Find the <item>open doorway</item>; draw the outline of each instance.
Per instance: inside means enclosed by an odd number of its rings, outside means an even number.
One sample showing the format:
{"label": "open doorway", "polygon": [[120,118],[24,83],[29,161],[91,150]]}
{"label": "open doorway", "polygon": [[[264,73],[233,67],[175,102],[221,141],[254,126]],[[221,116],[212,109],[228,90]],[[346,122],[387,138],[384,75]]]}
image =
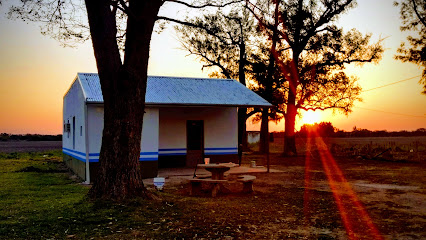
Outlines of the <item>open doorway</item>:
{"label": "open doorway", "polygon": [[186,166],[190,167],[194,167],[195,166],[199,163],[201,163],[204,155],[204,124],[203,120],[187,120],[187,153]]}

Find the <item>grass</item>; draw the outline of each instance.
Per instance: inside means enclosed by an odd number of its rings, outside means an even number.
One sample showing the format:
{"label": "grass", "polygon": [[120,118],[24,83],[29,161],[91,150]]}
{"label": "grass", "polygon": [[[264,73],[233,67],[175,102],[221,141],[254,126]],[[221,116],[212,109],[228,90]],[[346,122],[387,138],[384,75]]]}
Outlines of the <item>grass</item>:
{"label": "grass", "polygon": [[[282,162],[282,166],[274,166],[282,169],[283,173],[256,174],[255,194],[240,194],[231,187],[233,193],[216,197],[188,197],[187,187],[181,184],[172,185],[166,184],[164,192],[158,193],[162,200],[158,201],[133,200],[123,204],[100,201],[89,201],[86,197],[89,188],[73,179],[62,163],[62,156],[60,151],[38,153],[18,153],[0,154],[0,239],[190,239],[345,239],[346,235],[333,195],[327,187],[326,177],[319,162],[314,164],[311,175],[313,183],[320,188],[304,189],[304,158],[287,159],[275,154],[271,155],[273,162]],[[416,190],[410,195],[415,197],[412,202],[413,206],[406,205],[408,193],[400,190],[390,190],[379,195],[369,191],[359,193],[373,219],[377,224],[381,232],[397,238],[415,239],[425,237],[422,226],[424,213],[416,198],[423,199],[424,190]],[[424,166],[416,163],[362,162],[342,161],[344,170],[351,181],[366,181],[374,183],[424,186]],[[259,157],[255,155],[245,155],[243,160],[247,163]],[[399,224],[388,224],[395,220]]]}
{"label": "grass", "polygon": [[128,231],[135,227],[141,231],[146,232],[156,220],[160,222],[159,218],[168,212],[167,205],[141,200],[136,200],[125,205],[119,205],[103,201],[95,202],[89,201],[86,197],[89,188],[71,179],[70,174],[65,170],[62,161],[61,151],[52,151],[40,153],[18,153],[0,154],[0,200],[1,204],[0,213],[0,239],[60,239],[72,237],[82,238],[97,237]]}
{"label": "grass", "polygon": [[[267,234],[266,230],[274,228],[283,223],[295,227],[301,224],[300,220],[303,212],[297,205],[303,195],[303,190],[297,189],[295,193],[288,196],[284,194],[288,189],[277,188],[272,197],[268,195],[238,195],[218,201],[217,198],[182,196],[181,189],[177,188],[166,193],[160,193],[161,201],[134,200],[123,205],[103,201],[93,202],[85,198],[89,188],[71,179],[69,174],[64,168],[59,151],[38,153],[20,153],[0,154],[0,200],[2,204],[0,211],[0,239],[57,239],[76,238],[80,239],[93,238],[133,238],[152,239],[199,238],[249,237],[256,233],[261,234]],[[327,209],[333,208],[331,195],[320,193],[318,200],[323,221],[315,224],[324,225],[339,226],[339,218],[335,215],[329,215]],[[299,236],[298,233],[285,233],[291,236]],[[277,231],[278,237],[282,234]]]}

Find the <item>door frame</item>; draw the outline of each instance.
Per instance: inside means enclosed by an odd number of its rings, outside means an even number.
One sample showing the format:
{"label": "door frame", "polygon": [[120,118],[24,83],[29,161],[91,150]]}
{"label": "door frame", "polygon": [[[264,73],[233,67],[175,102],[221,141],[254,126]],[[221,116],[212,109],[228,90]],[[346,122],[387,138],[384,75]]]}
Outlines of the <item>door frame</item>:
{"label": "door frame", "polygon": [[[190,167],[192,167],[194,166],[193,159],[189,159],[194,155],[189,152],[192,151],[200,151],[199,158],[201,158],[202,159],[197,159],[197,161],[195,164],[195,165],[199,163],[204,157],[204,142],[205,144],[204,138],[205,134],[204,133],[204,120],[186,120],[186,142],[187,154],[186,165]],[[200,149],[198,150],[191,150],[188,145],[189,143],[190,134],[189,133],[190,128],[189,127],[190,124],[195,123],[193,122],[200,123],[201,127],[200,145]]]}

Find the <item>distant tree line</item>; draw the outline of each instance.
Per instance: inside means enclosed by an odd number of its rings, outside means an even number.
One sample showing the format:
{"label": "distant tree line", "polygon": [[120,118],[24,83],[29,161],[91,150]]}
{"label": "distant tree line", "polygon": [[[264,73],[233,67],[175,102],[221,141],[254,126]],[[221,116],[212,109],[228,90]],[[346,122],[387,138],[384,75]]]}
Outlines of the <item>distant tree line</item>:
{"label": "distant tree line", "polygon": [[1,133],[0,136],[0,141],[62,141],[62,134],[54,135],[50,135],[30,134],[15,134]]}
{"label": "distant tree line", "polygon": [[[414,131],[405,131],[407,130],[399,131],[388,131],[384,130],[372,131],[367,129],[357,128],[355,125],[352,131],[346,131],[335,128],[330,122],[323,122],[319,123],[311,124],[306,124],[302,126],[300,130],[296,134],[297,137],[301,137],[305,138],[311,136],[315,133],[322,137],[339,137],[343,138],[348,137],[398,137],[421,136],[426,136],[426,128],[420,128]],[[273,137],[284,137],[284,132],[273,132]]]}
{"label": "distant tree line", "polygon": [[354,127],[353,131],[349,132],[348,132],[341,130],[336,129],[335,133],[334,133],[333,137],[399,137],[420,136],[426,136],[426,129],[424,128],[420,128],[414,131],[408,131],[404,130],[400,131],[391,131],[381,130],[373,131],[366,129],[358,128]]}

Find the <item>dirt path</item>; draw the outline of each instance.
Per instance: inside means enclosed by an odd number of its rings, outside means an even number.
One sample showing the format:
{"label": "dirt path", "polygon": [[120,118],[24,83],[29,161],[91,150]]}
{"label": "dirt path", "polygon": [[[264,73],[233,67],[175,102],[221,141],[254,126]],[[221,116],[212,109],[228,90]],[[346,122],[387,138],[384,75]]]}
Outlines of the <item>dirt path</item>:
{"label": "dirt path", "polygon": [[[241,186],[233,184],[226,186],[233,192],[213,199],[206,196],[202,196],[196,200],[201,202],[196,211],[210,213],[196,220],[213,224],[205,218],[219,219],[241,227],[236,233],[229,235],[241,239],[348,239],[352,238],[359,239],[426,239],[426,193],[425,188],[426,178],[425,174],[426,167],[424,163],[414,163],[388,162],[372,160],[361,160],[349,158],[334,158],[329,164],[321,160],[321,153],[316,156],[310,156],[308,168],[306,157],[290,158],[284,158],[277,155],[272,156],[273,168],[283,171],[279,173],[253,173],[257,178],[254,184],[255,193],[249,196],[239,194]],[[164,190],[174,192],[179,195],[188,196],[188,187],[181,180],[174,185],[172,180]],[[330,167],[329,171],[324,170],[326,166]],[[330,163],[334,161],[334,166]]]}

